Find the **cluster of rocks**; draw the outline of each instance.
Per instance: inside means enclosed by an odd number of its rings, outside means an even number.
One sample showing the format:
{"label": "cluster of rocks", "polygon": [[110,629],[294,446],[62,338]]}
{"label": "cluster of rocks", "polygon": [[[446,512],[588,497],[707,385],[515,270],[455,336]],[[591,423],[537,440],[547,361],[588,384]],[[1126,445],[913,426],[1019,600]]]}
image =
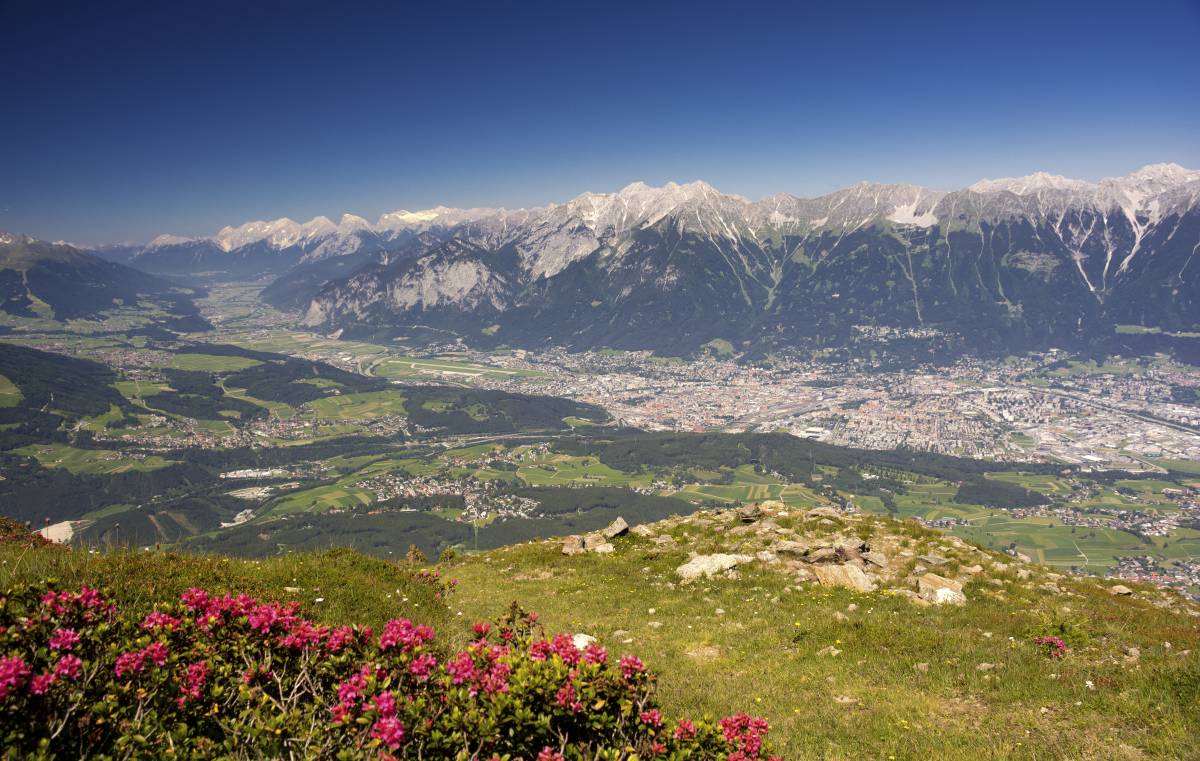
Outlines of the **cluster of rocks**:
{"label": "cluster of rocks", "polygon": [[616,549],[610,540],[629,532],[629,526],[623,517],[618,517],[603,530],[582,535],[572,535],[565,538],[562,545],[562,554],[567,555],[577,555],[587,553],[609,554]]}
{"label": "cluster of rocks", "polygon": [[[704,511],[631,528],[621,516],[602,530],[563,538],[561,548],[563,555],[606,554],[616,551],[612,540],[629,532],[650,542],[652,555],[679,551],[692,542],[694,530],[717,534],[723,551],[703,554],[694,552],[674,572],[683,585],[714,577],[737,578],[740,566],[762,564],[793,576],[798,582],[865,592],[881,591],[906,597],[918,605],[966,605],[964,585],[984,572],[985,567],[996,573],[1011,572],[1017,580],[1049,594],[1072,595],[1057,583],[1067,577],[1026,567],[1019,560],[1000,559],[951,535],[913,540],[898,533],[882,533],[867,527],[865,517],[830,506],[802,510],[790,508],[777,500],[731,509]],[[1109,589],[1112,595],[1126,596],[1134,593],[1128,587],[1117,585]],[[992,576],[988,583],[999,588],[1010,582]],[[984,586],[979,594],[995,597],[998,591]]]}
{"label": "cluster of rocks", "polygon": [[[729,540],[728,552],[693,555],[675,571],[683,583],[716,576],[735,577],[739,566],[754,563],[766,564],[795,576],[798,581],[814,582],[822,586],[846,588],[868,593],[886,588],[921,605],[966,604],[962,580],[929,570],[952,562],[939,555],[920,555],[902,546],[902,537],[884,535],[867,542],[854,534],[853,528],[863,517],[831,507],[819,507],[801,512],[774,500],[730,510],[703,513],[636,528],[634,532],[649,539],[664,550],[676,547],[675,538],[665,533],[680,524],[714,530]],[[987,557],[985,553],[952,537],[945,537],[950,547]],[[805,530],[801,531],[778,524],[782,518],[803,519]],[[979,564],[965,567],[958,565],[957,573],[969,577],[984,570]]]}

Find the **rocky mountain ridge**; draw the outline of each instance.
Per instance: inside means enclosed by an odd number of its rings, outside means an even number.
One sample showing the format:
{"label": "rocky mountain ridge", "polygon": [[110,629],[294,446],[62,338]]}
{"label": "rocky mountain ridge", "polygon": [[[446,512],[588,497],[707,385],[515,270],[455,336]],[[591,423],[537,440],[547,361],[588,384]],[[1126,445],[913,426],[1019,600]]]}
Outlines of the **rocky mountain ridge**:
{"label": "rocky mountain ridge", "polygon": [[948,330],[977,345],[1004,349],[1082,343],[1122,322],[1169,330],[1190,330],[1200,321],[1199,268],[1190,266],[1200,246],[1200,174],[1174,165],[1154,165],[1131,175],[1092,184],[1041,175],[982,183],[945,194],[913,186],[863,183],[814,200],[779,194],[756,202],[724,194],[701,182],[652,188],[638,182],[610,195],[586,194],[558,207],[491,214],[462,224],[401,256],[378,259],[312,293],[304,322],[318,329],[411,336],[415,327],[449,331],[469,343],[633,348],[696,347],[718,338],[749,345],[841,341],[861,326]]}

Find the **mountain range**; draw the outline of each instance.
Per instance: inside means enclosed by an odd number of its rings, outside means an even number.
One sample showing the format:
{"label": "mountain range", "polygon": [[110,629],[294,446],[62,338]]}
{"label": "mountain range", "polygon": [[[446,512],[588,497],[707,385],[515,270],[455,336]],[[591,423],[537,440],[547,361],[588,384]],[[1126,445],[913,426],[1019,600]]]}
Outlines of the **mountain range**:
{"label": "mountain range", "polygon": [[441,340],[450,337],[478,345],[610,347],[692,350],[718,338],[738,346],[834,345],[870,328],[943,331],[961,337],[969,347],[1000,348],[1081,344],[1123,323],[1170,331],[1192,331],[1200,321],[1200,262],[1193,263],[1200,245],[1200,172],[1160,163],[1124,176],[1091,183],[1043,173],[982,182],[948,193],[904,184],[863,183],[814,199],[778,194],[754,201],[720,192],[703,181],[652,187],[636,182],[615,193],[581,195],[566,203],[531,209],[436,209],[385,214],[375,224],[349,214],[336,223],[322,216],[303,224],[286,219],[227,227],[208,239],[161,236],[144,247],[107,254],[154,273],[277,277],[263,297],[281,306],[303,311],[305,324],[322,331]]}

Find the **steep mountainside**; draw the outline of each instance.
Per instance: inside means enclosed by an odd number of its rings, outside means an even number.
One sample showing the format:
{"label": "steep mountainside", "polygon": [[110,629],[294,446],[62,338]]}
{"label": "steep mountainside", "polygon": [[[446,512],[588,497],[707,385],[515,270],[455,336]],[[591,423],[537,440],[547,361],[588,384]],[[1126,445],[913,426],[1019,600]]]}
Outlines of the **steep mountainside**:
{"label": "steep mountainside", "polygon": [[27,237],[0,233],[0,311],[14,318],[47,319],[62,321],[81,319],[101,320],[108,314],[118,311],[178,330],[199,330],[208,327],[192,301],[194,291],[180,288],[159,278],[120,264],[105,260],[67,245],[47,243]]}
{"label": "steep mountainside", "polygon": [[719,337],[751,344],[840,341],[862,325],[944,329],[963,335],[979,349],[1081,344],[1123,322],[1186,331],[1200,323],[1200,269],[1191,264],[1200,243],[1200,173],[1158,164],[1126,177],[1091,184],[1045,175],[982,182],[955,193],[939,193],[911,186],[862,184],[814,200],[778,195],[756,202],[721,194],[702,182],[653,188],[637,183],[611,195],[585,194],[564,205],[534,211],[498,212],[460,225],[416,255],[379,260],[345,279],[328,284],[310,303],[305,322],[320,328],[409,333],[415,325],[454,330],[473,343],[687,349]]}
{"label": "steep mountainside", "polygon": [[322,216],[302,224],[286,219],[227,227],[208,239],[161,236],[130,259],[149,271],[239,276],[284,275],[263,297],[283,309],[303,308],[308,326],[355,335],[456,336],[475,344],[602,346],[687,351],[718,337],[751,347],[842,345],[865,326],[939,330],[957,335],[960,348],[1007,350],[1033,347],[1085,345],[1127,323],[1173,331],[1192,331],[1200,321],[1200,266],[1191,262],[1200,247],[1200,172],[1160,163],[1123,177],[1091,183],[1040,173],[1020,178],[985,180],[949,194],[913,186],[863,183],[811,200],[780,193],[755,202],[721,193],[703,182],[654,188],[638,182],[611,194],[585,193],[566,203],[523,210],[446,209],[385,214],[374,224],[347,214],[336,224]]}

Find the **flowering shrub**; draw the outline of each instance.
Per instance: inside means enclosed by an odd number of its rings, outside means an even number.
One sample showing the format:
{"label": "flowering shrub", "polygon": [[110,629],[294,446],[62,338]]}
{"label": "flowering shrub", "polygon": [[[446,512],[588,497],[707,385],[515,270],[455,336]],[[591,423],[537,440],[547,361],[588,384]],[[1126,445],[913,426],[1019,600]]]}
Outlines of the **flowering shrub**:
{"label": "flowering shrub", "polygon": [[534,617],[515,608],[493,626],[477,624],[473,642],[457,652],[440,648],[431,628],[402,619],[390,621],[378,635],[365,626],[320,626],[302,617],[296,603],[261,602],[248,596],[215,596],[197,588],[142,618],[122,613],[93,588],[68,592],[45,587],[16,589],[0,597],[0,738],[7,756],[258,757],[480,759],[729,759],[735,761],[766,758],[767,722],[742,714],[717,721],[667,720],[654,700],[655,679],[636,656],[613,657],[595,642],[580,650],[569,635],[543,637]]}
{"label": "flowering shrub", "polygon": [[1056,636],[1036,636],[1033,641],[1036,644],[1044,647],[1048,655],[1053,658],[1060,658],[1064,656],[1068,649],[1063,639]]}

